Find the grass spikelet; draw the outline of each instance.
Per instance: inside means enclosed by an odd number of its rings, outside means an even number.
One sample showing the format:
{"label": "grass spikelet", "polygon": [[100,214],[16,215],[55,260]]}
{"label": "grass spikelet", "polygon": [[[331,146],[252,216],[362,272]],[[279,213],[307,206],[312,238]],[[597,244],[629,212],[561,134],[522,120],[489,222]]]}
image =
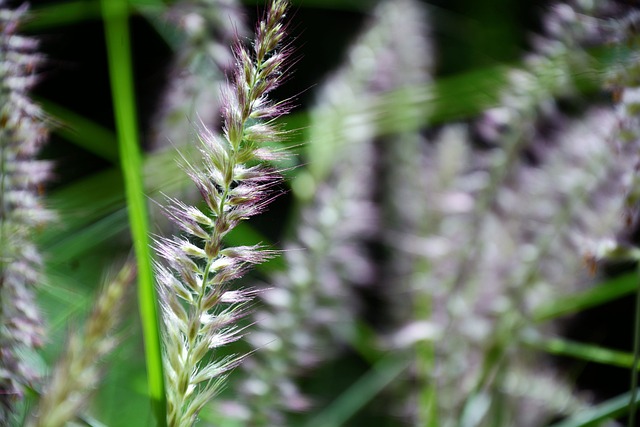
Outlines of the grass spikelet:
{"label": "grass spikelet", "polygon": [[271,103],[267,95],[279,85],[286,74],[285,62],[290,49],[282,43],[286,26],[283,21],[288,5],[288,1],[276,0],[271,2],[258,26],[252,51],[239,43],[234,48],[236,63],[231,85],[223,94],[223,136],[204,129],[200,134],[202,165],[196,166],[185,161],[184,168],[200,192],[206,205],[205,211],[172,199],[166,213],[184,232],[184,237],[158,238],[156,246],[158,254],[165,260],[156,266],[164,327],[164,351],[168,400],[167,421],[169,426],[189,426],[194,424],[201,409],[217,392],[227,372],[241,362],[241,356],[218,359],[209,352],[239,339],[243,332],[237,321],[246,314],[247,303],[252,299],[254,292],[246,290],[231,290],[232,281],[242,276],[251,265],[263,262],[275,253],[258,246],[225,247],[222,240],[238,223],[261,212],[274,197],[274,186],[280,182],[280,173],[261,162],[278,156],[260,143],[280,139],[284,136],[273,124],[274,119],[287,111],[286,103]]}

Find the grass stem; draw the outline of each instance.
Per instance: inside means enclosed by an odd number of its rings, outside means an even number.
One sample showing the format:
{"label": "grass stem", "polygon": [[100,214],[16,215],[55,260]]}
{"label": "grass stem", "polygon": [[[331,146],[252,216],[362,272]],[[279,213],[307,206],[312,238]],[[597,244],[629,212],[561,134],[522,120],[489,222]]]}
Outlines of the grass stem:
{"label": "grass stem", "polygon": [[104,20],[112,95],[122,169],[124,178],[130,225],[138,267],[138,288],[139,306],[144,338],[149,391],[158,425],[162,427],[166,425],[166,403],[158,317],[157,300],[151,263],[151,251],[148,238],[148,217],[143,187],[141,155],[137,138],[138,133],[136,119],[128,22],[128,6],[126,0],[102,0],[102,11]]}
{"label": "grass stem", "polygon": [[635,316],[634,324],[633,353],[633,366],[631,372],[631,394],[629,406],[629,414],[628,423],[629,427],[635,427],[635,422],[637,403],[637,391],[638,377],[637,368],[640,357],[640,285],[636,291]]}

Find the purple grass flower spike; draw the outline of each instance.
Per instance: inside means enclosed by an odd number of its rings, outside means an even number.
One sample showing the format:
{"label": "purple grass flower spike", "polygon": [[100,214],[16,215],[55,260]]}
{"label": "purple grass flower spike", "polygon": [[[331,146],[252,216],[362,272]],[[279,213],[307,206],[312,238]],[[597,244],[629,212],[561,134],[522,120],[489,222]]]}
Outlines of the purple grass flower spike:
{"label": "purple grass flower spike", "polygon": [[0,0],[0,425],[9,425],[14,418],[16,406],[26,389],[37,385],[39,375],[31,364],[25,362],[22,355],[42,345],[44,332],[43,322],[35,302],[34,287],[42,282],[42,259],[34,243],[34,233],[53,218],[52,213],[43,207],[38,192],[40,187],[50,175],[50,166],[48,162],[36,160],[35,156],[46,139],[47,131],[40,108],[29,99],[29,92],[38,79],[37,68],[44,58],[36,52],[37,41],[18,35],[17,30],[26,12],[26,6],[11,10],[4,1]]}
{"label": "purple grass flower spike", "polygon": [[268,93],[278,86],[286,74],[285,62],[291,49],[282,43],[286,26],[282,23],[289,1],[273,0],[259,25],[252,51],[239,43],[234,48],[236,65],[231,84],[223,93],[223,132],[221,136],[205,129],[200,133],[202,165],[194,165],[183,159],[183,168],[195,184],[204,199],[207,208],[200,209],[171,198],[165,214],[185,233],[182,237],[157,238],[156,251],[164,261],[158,262],[156,268],[163,322],[164,355],[167,387],[167,422],[170,427],[194,425],[201,408],[214,396],[228,371],[239,364],[243,357],[211,358],[209,352],[239,339],[244,332],[237,320],[244,316],[255,291],[230,289],[230,282],[242,276],[251,265],[263,262],[275,254],[259,246],[224,247],[223,238],[240,222],[263,211],[274,197],[274,188],[281,180],[280,172],[261,162],[278,158],[278,154],[262,144],[266,142],[282,140],[283,134],[272,121],[287,111],[286,103],[272,103],[267,97]]}

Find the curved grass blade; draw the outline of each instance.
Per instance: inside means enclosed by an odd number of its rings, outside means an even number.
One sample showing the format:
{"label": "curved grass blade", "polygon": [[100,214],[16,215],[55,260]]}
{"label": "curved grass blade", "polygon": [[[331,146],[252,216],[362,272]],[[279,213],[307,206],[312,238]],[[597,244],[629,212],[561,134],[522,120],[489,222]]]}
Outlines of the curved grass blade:
{"label": "curved grass blade", "polygon": [[547,302],[534,309],[533,314],[533,320],[536,322],[542,322],[581,311],[593,307],[600,305],[632,293],[637,287],[638,274],[634,272],[615,277],[602,282],[598,285],[580,293],[573,294]]}
{"label": "curved grass blade", "polygon": [[[558,423],[554,424],[549,427],[578,427],[599,426],[604,421],[612,419],[623,415],[627,413],[629,408],[629,403],[632,393],[631,391],[599,404],[590,410],[584,411]],[[635,398],[637,403],[640,398]]]}
{"label": "curved grass blade", "polygon": [[58,134],[67,140],[108,161],[116,165],[119,163],[117,140],[115,136],[111,131],[88,119],[51,101],[41,99],[40,102],[46,112],[57,119],[62,122],[62,125],[55,128],[54,132]]}
{"label": "curved grass blade", "polygon": [[341,395],[320,414],[304,425],[304,427],[336,427],[344,425],[356,412],[364,406],[403,372],[409,365],[409,360],[399,357],[395,354],[389,354],[380,360],[366,373]]}
{"label": "curved grass blade", "polygon": [[532,333],[524,335],[521,340],[526,346],[549,353],[554,355],[571,357],[577,359],[625,368],[633,368],[633,354],[631,353],[606,348],[595,345],[582,343],[559,338],[550,338],[542,337]]}

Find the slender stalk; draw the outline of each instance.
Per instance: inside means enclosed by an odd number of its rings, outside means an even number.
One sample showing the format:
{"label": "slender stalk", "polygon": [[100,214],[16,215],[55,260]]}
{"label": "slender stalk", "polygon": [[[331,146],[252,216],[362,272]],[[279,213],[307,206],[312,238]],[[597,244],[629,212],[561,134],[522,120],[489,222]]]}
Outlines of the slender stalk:
{"label": "slender stalk", "polygon": [[636,292],[636,293],[634,328],[633,349],[633,363],[631,373],[631,394],[629,406],[629,410],[628,427],[635,427],[635,420],[637,407],[638,383],[638,376],[637,369],[640,358],[640,285]]}
{"label": "slender stalk", "polygon": [[119,144],[120,156],[125,182],[126,195],[132,236],[137,260],[139,307],[144,337],[149,391],[159,427],[166,425],[166,403],[158,317],[151,261],[152,257],[148,237],[148,220],[143,188],[141,158],[137,137],[138,133],[136,119],[129,36],[127,5],[126,0],[103,0],[102,3],[113,101]]}

